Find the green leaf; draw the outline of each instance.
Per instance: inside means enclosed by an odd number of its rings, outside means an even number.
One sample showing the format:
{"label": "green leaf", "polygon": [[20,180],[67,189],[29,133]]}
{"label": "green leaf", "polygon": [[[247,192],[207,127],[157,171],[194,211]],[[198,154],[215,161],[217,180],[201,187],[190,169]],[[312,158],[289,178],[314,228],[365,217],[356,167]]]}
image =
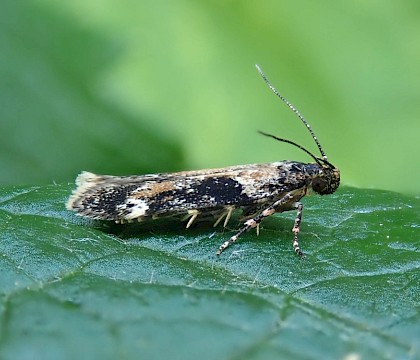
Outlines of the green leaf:
{"label": "green leaf", "polygon": [[1,235],[0,280],[1,298],[0,359],[82,359],[87,358],[170,359],[340,359],[352,354],[363,359],[420,359],[420,339],[419,224],[420,200],[389,192],[344,188],[329,197],[309,196],[304,199],[305,207],[300,239],[306,257],[302,260],[293,253],[290,231],[295,213],[290,213],[273,216],[263,223],[260,236],[250,232],[217,259],[214,251],[232,232],[203,225],[187,230],[179,223],[160,223],[137,227],[135,235],[124,226],[119,227],[83,220],[64,210],[64,203],[73,186],[53,185],[41,187],[5,187],[0,190],[0,231]]}

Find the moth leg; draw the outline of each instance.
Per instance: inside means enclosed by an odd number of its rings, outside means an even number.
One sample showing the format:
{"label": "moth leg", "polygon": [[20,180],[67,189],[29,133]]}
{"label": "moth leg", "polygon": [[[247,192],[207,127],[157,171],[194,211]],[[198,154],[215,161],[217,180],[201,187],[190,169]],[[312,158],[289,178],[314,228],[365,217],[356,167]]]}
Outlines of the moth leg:
{"label": "moth leg", "polygon": [[188,214],[185,219],[185,220],[189,218],[188,222],[186,226],[187,229],[191,226],[198,216],[199,215],[199,211],[197,210],[190,210],[189,209]]}
{"label": "moth leg", "polygon": [[216,227],[225,217],[225,220],[223,226],[226,227],[228,223],[235,208],[234,206],[227,206],[225,209],[225,210],[221,215],[216,221],[213,226]]}
{"label": "moth leg", "polygon": [[287,193],[284,197],[275,202],[264,210],[259,214],[253,218],[250,219],[245,222],[243,227],[233,236],[222,244],[216,254],[219,255],[228,247],[233,243],[237,241],[240,236],[249,230],[256,227],[258,228],[259,224],[264,218],[269,216],[275,213],[277,208],[281,208],[284,205],[290,202],[293,198],[292,193]]}
{"label": "moth leg", "polygon": [[300,229],[301,219],[302,221],[303,204],[301,203],[297,203],[297,213],[292,231],[294,233],[293,244],[294,251],[301,257],[305,256],[304,255],[299,246],[298,237],[298,236]]}

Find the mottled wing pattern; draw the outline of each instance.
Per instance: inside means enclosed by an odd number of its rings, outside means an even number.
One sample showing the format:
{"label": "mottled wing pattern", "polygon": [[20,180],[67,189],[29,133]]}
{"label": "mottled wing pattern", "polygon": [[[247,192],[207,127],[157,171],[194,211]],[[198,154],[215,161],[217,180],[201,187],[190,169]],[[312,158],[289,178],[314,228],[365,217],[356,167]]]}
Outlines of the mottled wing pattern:
{"label": "mottled wing pattern", "polygon": [[265,164],[255,164],[216,169],[136,176],[115,176],[97,175],[87,172],[81,173],[76,181],[77,187],[67,203],[67,208],[75,211],[80,215],[96,219],[120,221],[161,217],[186,214],[219,212],[227,208],[232,209],[242,208],[249,213],[267,203],[273,202],[286,193],[298,189],[306,188],[311,180],[311,175],[317,168],[312,169],[310,164],[284,161]]}

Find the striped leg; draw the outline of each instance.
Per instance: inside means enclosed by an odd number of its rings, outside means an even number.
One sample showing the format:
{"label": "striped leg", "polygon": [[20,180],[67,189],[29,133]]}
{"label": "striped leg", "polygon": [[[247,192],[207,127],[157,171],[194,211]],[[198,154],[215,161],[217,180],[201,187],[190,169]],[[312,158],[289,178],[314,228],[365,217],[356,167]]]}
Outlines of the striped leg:
{"label": "striped leg", "polygon": [[[250,219],[245,222],[243,227],[233,236],[222,244],[216,254],[219,255],[228,247],[233,243],[236,242],[241,235],[253,228],[258,227],[259,223],[266,217],[270,216],[276,212],[281,212],[281,207],[289,203],[293,199],[293,195],[291,193],[287,193],[284,197],[275,202],[255,217]],[[294,245],[296,241],[295,251],[300,253],[300,251],[297,239],[297,234],[299,231],[299,227],[301,216],[301,210],[300,212],[299,221],[297,217],[295,221],[295,225],[294,230],[296,226],[297,232],[295,234]]]}
{"label": "striped leg", "polygon": [[297,205],[297,214],[292,231],[294,233],[293,246],[294,249],[297,254],[301,257],[305,256],[304,255],[303,253],[300,249],[298,240],[298,236],[300,229],[301,219],[302,221],[303,204],[299,203]]}

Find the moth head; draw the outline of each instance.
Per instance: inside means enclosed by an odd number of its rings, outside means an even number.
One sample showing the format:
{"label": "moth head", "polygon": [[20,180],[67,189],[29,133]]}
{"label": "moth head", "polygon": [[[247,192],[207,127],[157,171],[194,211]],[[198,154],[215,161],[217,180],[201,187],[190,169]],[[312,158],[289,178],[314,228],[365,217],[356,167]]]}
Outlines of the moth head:
{"label": "moth head", "polygon": [[327,162],[323,164],[321,170],[313,179],[311,185],[313,190],[320,195],[324,195],[331,194],[335,192],[339,186],[340,182],[340,173],[339,169],[335,167],[331,164]]}

